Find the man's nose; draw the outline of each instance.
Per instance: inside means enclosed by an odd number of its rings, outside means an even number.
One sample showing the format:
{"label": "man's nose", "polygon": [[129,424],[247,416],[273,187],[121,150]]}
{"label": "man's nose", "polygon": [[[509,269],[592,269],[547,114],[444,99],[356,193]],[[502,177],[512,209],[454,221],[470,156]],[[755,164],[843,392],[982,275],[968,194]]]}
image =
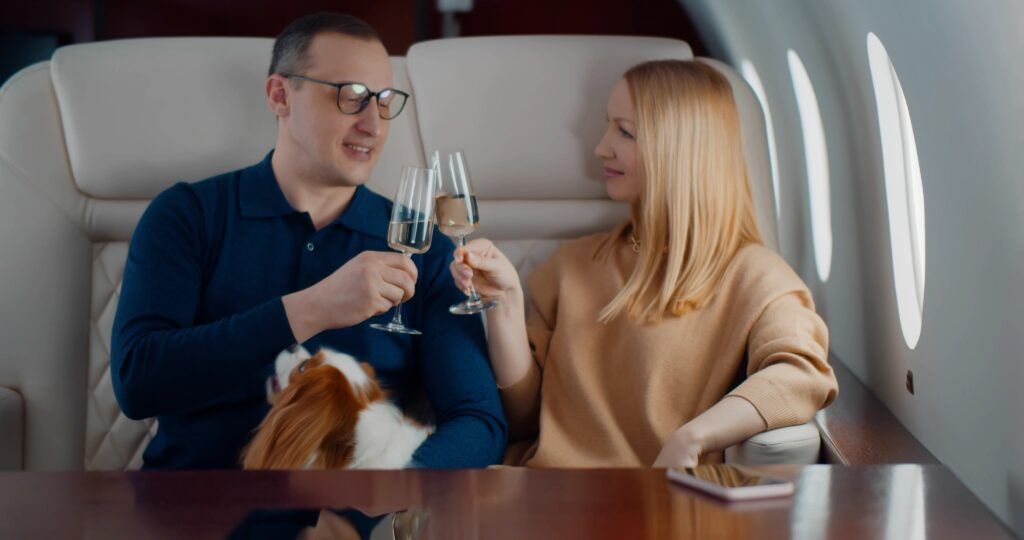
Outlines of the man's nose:
{"label": "man's nose", "polygon": [[369,136],[376,137],[380,134],[381,123],[380,112],[376,98],[372,97],[366,107],[359,114],[359,119],[355,127],[362,133]]}

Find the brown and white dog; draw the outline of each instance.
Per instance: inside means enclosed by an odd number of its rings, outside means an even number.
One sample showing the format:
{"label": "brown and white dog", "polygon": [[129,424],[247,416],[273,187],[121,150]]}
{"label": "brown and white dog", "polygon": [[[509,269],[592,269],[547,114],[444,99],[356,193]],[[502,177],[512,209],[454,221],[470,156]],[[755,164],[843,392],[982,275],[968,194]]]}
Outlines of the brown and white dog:
{"label": "brown and white dog", "polygon": [[359,363],[349,355],[323,348],[313,356],[301,347],[282,352],[275,361],[275,374],[268,379],[268,399],[273,406],[250,443],[242,452],[242,464],[245,469],[398,469],[408,465],[414,452],[433,430],[405,417],[397,407],[389,401],[376,380],[373,368],[367,363]]}

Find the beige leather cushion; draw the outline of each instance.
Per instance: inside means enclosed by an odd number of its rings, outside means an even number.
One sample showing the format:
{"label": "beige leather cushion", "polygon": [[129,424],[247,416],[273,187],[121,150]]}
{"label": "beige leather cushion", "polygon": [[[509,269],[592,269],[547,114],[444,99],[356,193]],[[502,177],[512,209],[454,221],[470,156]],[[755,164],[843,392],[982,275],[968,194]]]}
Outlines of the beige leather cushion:
{"label": "beige leather cushion", "polygon": [[471,171],[478,171],[474,179],[477,195],[485,199],[604,199],[605,195],[600,163],[592,152],[605,128],[606,103],[612,86],[631,65],[647,60],[666,58],[691,59],[690,47],[682,41],[656,38],[577,36],[531,36],[448,39],[418,43],[409,49],[408,62],[410,78],[419,103],[419,124],[425,151],[446,147],[464,148]]}
{"label": "beige leather cushion", "polygon": [[[18,389],[24,399],[25,423],[22,433],[2,436],[24,436],[24,467],[31,470],[47,469],[122,468],[134,461],[153,422],[133,422],[122,416],[112,393],[108,371],[110,331],[125,254],[126,241],[145,202],[100,200],[84,197],[72,183],[62,143],[60,119],[51,84],[49,64],[38,64],[18,74],[0,94],[0,248],[0,274],[6,277],[0,281],[0,344],[0,384]],[[109,236],[123,239],[109,251],[102,240]]]}
{"label": "beige leather cushion", "polygon": [[52,58],[53,85],[60,105],[69,158],[76,185],[85,194],[99,198],[149,199],[177,180],[196,180],[256,162],[274,145],[276,120],[265,105],[264,84],[272,46],[271,39],[201,38],[183,40],[161,38],[104,42],[63,47]]}
{"label": "beige leather cushion", "polygon": [[16,389],[24,399],[24,466],[29,469],[78,469],[82,467],[88,338],[91,243],[82,230],[89,209],[71,183],[63,147],[60,121],[51,87],[48,64],[38,64],[16,74],[0,92],[0,277],[0,379],[0,385]]}
{"label": "beige leather cushion", "polygon": [[[92,197],[114,199],[150,199],[176,181],[194,181],[258,162],[275,143],[277,121],[266,105],[265,82],[273,40],[261,38],[157,38],[94,43],[59,48],[52,61],[54,89],[59,102],[71,168],[77,189]],[[392,123],[392,136],[377,173],[396,177],[402,163],[422,163],[415,126],[414,104]],[[395,86],[408,89],[403,60],[394,59]]]}
{"label": "beige leather cushion", "polygon": [[818,462],[820,445],[820,434],[814,421],[807,423],[763,432],[745,441],[726,450],[726,461],[732,463],[754,465],[781,464],[810,464]]}

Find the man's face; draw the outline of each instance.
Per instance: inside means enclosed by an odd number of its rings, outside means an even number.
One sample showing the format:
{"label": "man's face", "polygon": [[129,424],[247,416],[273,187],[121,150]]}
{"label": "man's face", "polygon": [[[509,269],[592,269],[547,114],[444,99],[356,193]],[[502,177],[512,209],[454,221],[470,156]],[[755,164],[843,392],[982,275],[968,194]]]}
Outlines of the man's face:
{"label": "man's face", "polygon": [[[337,88],[327,85],[292,79],[284,82],[288,102],[287,113],[281,116],[280,128],[290,140],[288,146],[295,149],[294,164],[306,173],[331,186],[355,186],[365,183],[379,157],[388,133],[389,121],[380,118],[377,99],[373,98],[364,110],[356,114],[343,114],[337,106]],[[331,82],[360,82],[375,92],[393,86],[391,66],[387,52],[381,43],[332,33],[323,33],[314,37],[307,51],[307,67],[295,74]]]}

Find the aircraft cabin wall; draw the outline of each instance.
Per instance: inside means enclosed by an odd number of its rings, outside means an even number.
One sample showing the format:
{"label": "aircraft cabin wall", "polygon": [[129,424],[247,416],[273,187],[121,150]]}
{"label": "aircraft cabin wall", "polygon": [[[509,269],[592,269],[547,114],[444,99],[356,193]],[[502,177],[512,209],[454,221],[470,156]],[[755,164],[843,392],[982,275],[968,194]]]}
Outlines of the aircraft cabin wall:
{"label": "aircraft cabin wall", "polygon": [[[771,2],[683,0],[714,55],[741,69],[748,60],[763,85],[773,126],[777,157],[780,242],[783,255],[808,283],[831,330],[831,350],[886,403],[902,423],[1018,534],[1024,534],[1024,366],[1024,286],[1024,174],[1024,62],[1024,4],[1015,1],[955,2],[864,0],[858,2],[777,0]],[[828,165],[812,160],[808,169],[805,147],[816,126],[812,107],[798,101],[791,73],[801,71],[793,57],[799,56],[819,105]],[[872,76],[872,59],[882,69],[879,43],[889,55],[898,84],[886,78],[884,68]],[[897,93],[901,86],[913,133],[900,123]],[[919,162],[920,188],[904,179],[914,177],[911,147],[915,141]],[[827,173],[826,187],[807,183],[815,166]],[[913,371],[914,395],[905,388],[907,370]],[[878,38],[869,54],[869,32]],[[876,102],[884,108],[880,121]]]}

